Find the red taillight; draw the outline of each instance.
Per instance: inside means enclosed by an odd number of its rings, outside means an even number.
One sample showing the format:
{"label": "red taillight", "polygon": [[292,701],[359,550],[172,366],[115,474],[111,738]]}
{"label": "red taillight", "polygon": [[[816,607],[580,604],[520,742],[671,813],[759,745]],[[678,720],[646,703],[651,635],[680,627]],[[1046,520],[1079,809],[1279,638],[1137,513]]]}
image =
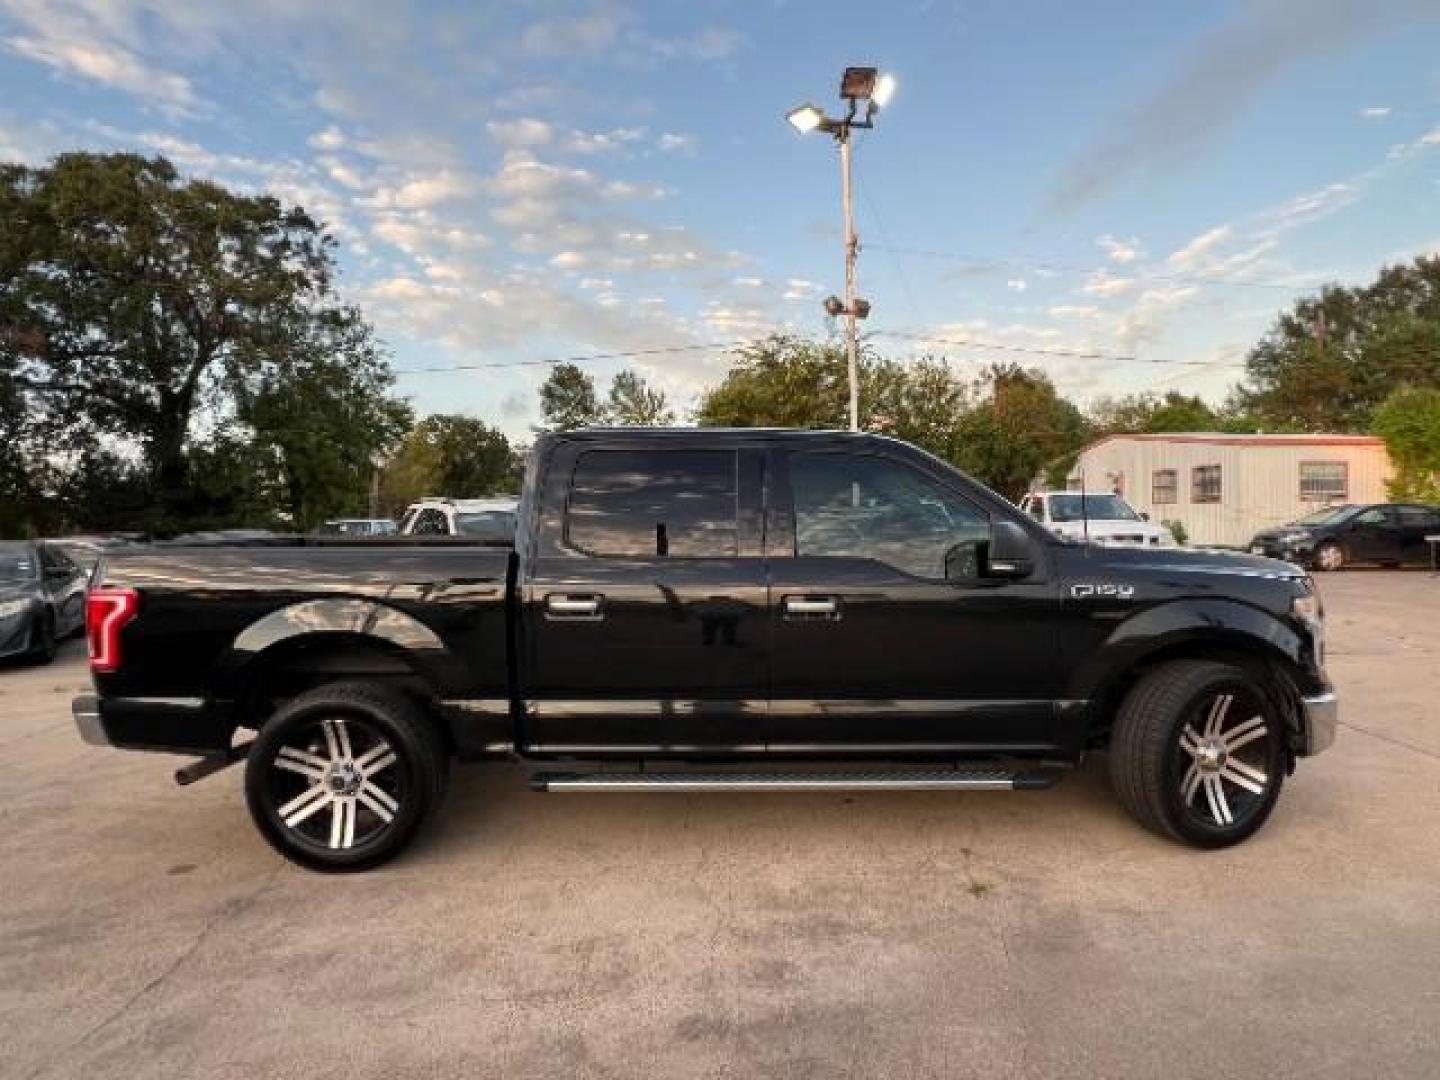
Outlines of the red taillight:
{"label": "red taillight", "polygon": [[137,614],[140,597],[135,590],[120,588],[96,588],[88,593],[86,607],[86,627],[89,657],[91,670],[96,673],[111,673],[118,669],[121,663],[120,630]]}

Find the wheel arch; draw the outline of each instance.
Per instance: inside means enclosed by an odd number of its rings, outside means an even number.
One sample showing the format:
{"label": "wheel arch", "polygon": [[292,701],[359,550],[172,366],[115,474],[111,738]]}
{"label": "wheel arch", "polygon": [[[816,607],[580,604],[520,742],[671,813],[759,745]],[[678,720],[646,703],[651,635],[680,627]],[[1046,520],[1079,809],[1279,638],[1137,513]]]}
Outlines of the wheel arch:
{"label": "wheel arch", "polygon": [[1180,660],[1209,660],[1230,664],[1251,672],[1269,692],[1286,720],[1292,747],[1304,735],[1300,688],[1313,681],[1306,673],[1307,644],[1298,633],[1267,612],[1234,602],[1214,602],[1187,606],[1188,614],[1183,623],[1173,624],[1160,633],[1116,633],[1082,671],[1075,695],[1088,701],[1084,735],[1084,748],[1100,748],[1108,744],[1111,725],[1121,702],[1144,676],[1165,663]]}
{"label": "wheel arch", "polygon": [[224,704],[237,726],[258,727],[282,703],[317,686],[338,681],[372,680],[400,688],[423,705],[449,744],[450,730],[442,720],[438,704],[459,667],[436,633],[412,616],[378,602],[349,599],[310,600],[272,612],[244,629],[216,667],[210,690],[211,698]]}

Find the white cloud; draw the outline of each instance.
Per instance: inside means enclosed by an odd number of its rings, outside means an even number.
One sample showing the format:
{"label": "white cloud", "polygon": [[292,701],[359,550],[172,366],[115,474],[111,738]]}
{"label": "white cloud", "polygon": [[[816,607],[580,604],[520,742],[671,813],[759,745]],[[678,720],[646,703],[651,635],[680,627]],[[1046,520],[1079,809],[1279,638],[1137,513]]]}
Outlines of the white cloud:
{"label": "white cloud", "polygon": [[308,140],[309,145],[317,149],[327,151],[334,151],[340,149],[346,145],[346,138],[338,126],[332,124],[311,135]]}
{"label": "white cloud", "polygon": [[1028,287],[1028,283],[1023,279],[1011,279],[1006,281],[1006,287],[1015,292],[1024,292]]}
{"label": "white cloud", "polygon": [[550,259],[550,264],[558,269],[565,270],[575,270],[587,264],[587,256],[582,252],[567,250],[557,254]]}
{"label": "white cloud", "polygon": [[540,119],[525,117],[512,120],[490,121],[486,123],[486,130],[492,140],[505,147],[533,147],[547,144],[553,139],[553,130],[549,124]]}
{"label": "white cloud", "polygon": [[1081,287],[1081,293],[1104,297],[1120,296],[1134,289],[1136,285],[1136,279],[1116,276],[1105,270],[1099,270],[1091,273]]}
{"label": "white cloud", "polygon": [[326,156],[319,159],[319,163],[325,170],[327,175],[334,181],[354,190],[361,190],[367,187],[367,182],[356,170],[338,158]]}
{"label": "white cloud", "polygon": [[1187,269],[1206,257],[1213,249],[1229,239],[1235,231],[1231,225],[1226,224],[1214,227],[1200,234],[1183,247],[1170,254],[1166,261],[1172,267],[1178,269]]}
{"label": "white cloud", "polygon": [[1359,117],[1366,119],[1381,119],[1387,117],[1392,111],[1391,107],[1387,106],[1370,106],[1359,109]]}
{"label": "white cloud", "polygon": [[428,175],[416,175],[399,183],[379,187],[369,197],[359,200],[362,204],[381,209],[419,209],[431,207],[473,195],[478,187],[474,177],[462,172],[443,169]]}
{"label": "white cloud", "polygon": [[606,131],[572,131],[563,144],[565,149],[571,152],[581,154],[598,154],[615,152],[627,145],[636,143],[645,137],[646,129],[639,127],[619,127]]}
{"label": "white cloud", "polygon": [[86,79],[150,100],[168,112],[182,115],[194,113],[200,104],[189,80],[183,76],[152,68],[137,55],[115,43],[58,33],[54,36],[17,36],[6,39],[5,43],[18,55],[50,67],[61,73]]}
{"label": "white cloud", "polygon": [[666,152],[675,152],[685,154],[693,154],[698,146],[698,139],[693,135],[681,133],[662,132],[658,139],[656,144],[659,149]]}
{"label": "white cloud", "polygon": [[1145,253],[1137,238],[1121,239],[1109,234],[1105,234],[1097,238],[1096,242],[1109,260],[1123,264],[1127,264],[1143,257]]}
{"label": "white cloud", "polygon": [[1100,309],[1091,305],[1057,305],[1048,307],[1046,313],[1052,317],[1066,319],[1090,319],[1100,315]]}

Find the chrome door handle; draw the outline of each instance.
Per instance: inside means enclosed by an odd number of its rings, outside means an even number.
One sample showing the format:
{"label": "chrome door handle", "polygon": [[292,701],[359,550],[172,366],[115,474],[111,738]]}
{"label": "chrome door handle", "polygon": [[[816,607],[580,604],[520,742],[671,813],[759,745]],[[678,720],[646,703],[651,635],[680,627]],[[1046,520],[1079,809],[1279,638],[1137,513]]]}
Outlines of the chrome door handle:
{"label": "chrome door handle", "polygon": [[786,596],[783,603],[786,616],[815,617],[835,617],[838,612],[838,604],[833,597]]}
{"label": "chrome door handle", "polygon": [[546,597],[545,609],[547,617],[559,619],[602,619],[601,610],[602,597],[598,595],[574,596],[563,594],[551,594]]}

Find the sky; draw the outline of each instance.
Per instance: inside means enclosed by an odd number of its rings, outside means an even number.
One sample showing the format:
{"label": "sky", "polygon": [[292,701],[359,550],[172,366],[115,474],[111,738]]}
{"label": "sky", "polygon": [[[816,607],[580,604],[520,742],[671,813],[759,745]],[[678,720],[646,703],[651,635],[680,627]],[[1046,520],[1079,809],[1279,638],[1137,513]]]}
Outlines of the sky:
{"label": "sky", "polygon": [[365,311],[393,355],[398,388],[420,412],[465,412],[523,438],[538,420],[538,388],[552,363],[575,356],[604,389],[615,371],[633,366],[684,411],[731,366],[735,345],[778,330],[825,338],[839,334],[820,303],[843,284],[838,161],[830,139],[792,131],[782,116],[805,101],[836,112],[839,74],[847,64],[874,64],[898,78],[896,97],[855,143],[860,294],[872,302],[867,343],[885,357],[945,356],[963,373],[1007,359],[1045,370],[1080,405],[1099,395],[1175,389],[1220,401],[1241,375],[1244,355],[1285,306],[1324,282],[1365,283],[1382,265],[1440,249],[1440,3],[1435,0],[1092,0],[893,0],[888,5],[765,1],[403,3],[398,0],[0,0],[0,159],[39,164],[65,149],[132,150],[169,156],[185,173],[280,196],[323,218],[338,240],[342,293]]}

